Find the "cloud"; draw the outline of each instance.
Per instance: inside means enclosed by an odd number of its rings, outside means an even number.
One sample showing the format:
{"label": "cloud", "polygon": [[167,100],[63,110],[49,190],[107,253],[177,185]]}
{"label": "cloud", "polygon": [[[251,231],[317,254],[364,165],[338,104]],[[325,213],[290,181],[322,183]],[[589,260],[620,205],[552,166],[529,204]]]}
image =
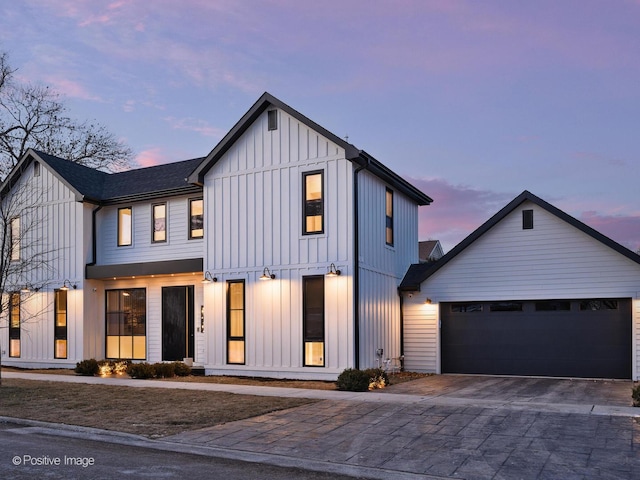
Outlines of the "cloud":
{"label": "cloud", "polygon": [[170,157],[166,154],[165,149],[158,147],[154,147],[140,152],[137,156],[135,160],[137,164],[141,167],[149,167],[169,163],[176,160]]}
{"label": "cloud", "polygon": [[633,216],[621,215],[611,215],[595,212],[597,211],[585,211],[580,214],[579,220],[603,234],[613,239],[617,242],[635,252],[640,251],[640,215]]}
{"label": "cloud", "polygon": [[46,76],[44,79],[45,83],[51,86],[56,91],[67,97],[93,101],[102,101],[101,97],[91,94],[86,87],[75,81],[66,78],[62,78],[55,76]]}
{"label": "cloud", "polygon": [[205,120],[193,118],[185,118],[165,117],[164,120],[171,125],[172,128],[178,130],[184,130],[196,132],[204,136],[221,139],[228,131],[210,125]]}

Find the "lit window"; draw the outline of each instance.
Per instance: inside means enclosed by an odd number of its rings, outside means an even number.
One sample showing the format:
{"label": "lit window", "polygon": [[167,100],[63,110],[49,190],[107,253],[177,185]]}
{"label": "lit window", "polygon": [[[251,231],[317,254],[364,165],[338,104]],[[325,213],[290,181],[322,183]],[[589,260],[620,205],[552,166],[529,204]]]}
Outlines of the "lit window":
{"label": "lit window", "polygon": [[9,334],[9,357],[20,357],[21,353],[20,310],[20,292],[14,292],[10,294],[10,306],[9,304],[10,311]]}
{"label": "lit window", "polygon": [[54,358],[67,358],[68,355],[67,350],[67,297],[68,292],[65,290],[55,290],[55,312],[54,335]]}
{"label": "lit window", "polygon": [[228,306],[227,315],[227,363],[232,364],[245,364],[245,313],[244,290],[244,281],[241,280],[227,281],[227,302]]}
{"label": "lit window", "polygon": [[132,207],[128,207],[124,208],[118,208],[118,246],[130,246],[132,243]]}
{"label": "lit window", "polygon": [[190,218],[189,233],[189,239],[198,239],[204,237],[204,206],[203,199],[193,199],[189,201],[189,214]]}
{"label": "lit window", "polygon": [[143,287],[139,289],[111,290],[106,291],[106,357],[114,359],[137,359],[141,360],[146,358],[146,291]]}
{"label": "lit window", "polygon": [[152,242],[165,242],[167,237],[166,234],[166,203],[159,204],[153,205],[153,223]]}
{"label": "lit window", "polygon": [[389,189],[386,189],[385,207],[386,233],[386,244],[392,246],[394,243],[394,236],[393,213],[393,191]]}
{"label": "lit window", "polygon": [[303,208],[303,234],[312,234],[323,233],[324,227],[324,206],[323,183],[323,172],[303,173],[303,197],[304,201]]}
{"label": "lit window", "polygon": [[324,288],[324,276],[311,276],[307,277],[303,277],[303,332],[304,354],[304,366],[324,366],[324,352],[325,332],[324,303],[325,299]]}

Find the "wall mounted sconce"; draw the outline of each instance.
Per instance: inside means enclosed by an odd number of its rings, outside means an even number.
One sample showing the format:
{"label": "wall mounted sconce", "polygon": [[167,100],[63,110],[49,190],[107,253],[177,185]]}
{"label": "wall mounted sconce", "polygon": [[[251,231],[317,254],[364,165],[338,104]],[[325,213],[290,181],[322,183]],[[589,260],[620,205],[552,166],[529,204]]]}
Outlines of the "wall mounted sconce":
{"label": "wall mounted sconce", "polygon": [[430,304],[428,305],[432,304],[432,300],[431,298],[427,298],[426,297],[425,304]]}
{"label": "wall mounted sconce", "polygon": [[27,284],[28,285],[26,285],[20,289],[20,293],[29,293],[33,291],[36,292],[37,292],[41,289],[38,287],[34,287]]}
{"label": "wall mounted sconce", "polygon": [[337,269],[334,263],[331,263],[330,268],[329,266],[329,271],[326,275],[330,277],[338,276],[341,274],[341,270]]}
{"label": "wall mounted sconce", "polygon": [[74,290],[77,289],[77,285],[76,284],[72,284],[70,280],[66,279],[65,279],[62,286],[59,289],[59,290],[64,291],[68,291],[70,287],[74,289]]}
{"label": "wall mounted sconce", "polygon": [[259,277],[261,281],[262,280],[271,280],[276,278],[275,274],[272,274],[267,266],[263,270],[263,274]]}
{"label": "wall mounted sconce", "polygon": [[218,278],[212,275],[211,273],[212,272],[206,271],[203,278],[202,283],[205,284],[218,281]]}

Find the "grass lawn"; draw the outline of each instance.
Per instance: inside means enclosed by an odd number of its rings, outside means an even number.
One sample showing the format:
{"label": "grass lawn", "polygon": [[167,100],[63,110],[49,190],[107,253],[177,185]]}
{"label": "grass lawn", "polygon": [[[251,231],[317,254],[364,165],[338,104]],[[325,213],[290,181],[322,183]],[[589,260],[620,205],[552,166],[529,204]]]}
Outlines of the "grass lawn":
{"label": "grass lawn", "polygon": [[88,385],[4,378],[0,387],[0,416],[4,416],[91,427],[143,435],[152,438],[157,438],[260,415],[280,410],[315,402],[307,399],[255,396],[214,392],[162,389],[153,388],[153,381],[149,381],[149,388],[138,388],[102,385]]}

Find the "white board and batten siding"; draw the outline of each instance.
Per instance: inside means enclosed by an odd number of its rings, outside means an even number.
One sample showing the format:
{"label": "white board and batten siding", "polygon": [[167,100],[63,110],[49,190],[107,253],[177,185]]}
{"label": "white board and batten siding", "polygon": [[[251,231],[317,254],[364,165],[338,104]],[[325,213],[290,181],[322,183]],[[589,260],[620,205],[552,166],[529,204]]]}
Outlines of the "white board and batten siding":
{"label": "white board and batten siding", "polygon": [[[439,372],[439,304],[443,302],[470,301],[529,300],[599,298],[632,298],[632,375],[635,380],[640,374],[640,270],[639,265],[534,203],[526,201],[434,274],[423,282],[419,292],[414,292],[411,297],[405,294],[405,350],[407,369],[412,364],[417,371]],[[522,230],[522,211],[526,209],[534,210],[534,229]],[[412,334],[423,335],[425,343],[412,338]],[[433,305],[424,305],[427,298],[432,299]]]}
{"label": "white board and batten siding", "polygon": [[[205,309],[209,335],[207,372],[229,373],[236,369],[257,374],[326,378],[335,378],[339,372],[353,363],[353,315],[352,282],[353,220],[352,199],[353,167],[342,148],[282,110],[278,110],[278,129],[268,131],[266,111],[256,120],[206,174],[204,185],[206,238],[204,264],[220,281],[205,286]],[[339,277],[325,277],[325,367],[303,367],[302,316],[302,277],[326,274],[331,263],[343,272]],[[242,367],[226,364],[226,284],[228,280],[245,280],[246,362]],[[303,235],[303,172],[323,171],[324,177],[324,233]],[[275,280],[264,282],[258,280],[266,266],[276,276]]]}
{"label": "white board and batten siding", "polygon": [[[19,281],[29,284],[41,286],[40,290],[21,295],[21,354],[19,358],[10,358],[8,346],[8,328],[0,328],[0,334],[2,339],[0,347],[8,354],[2,358],[4,364],[33,368],[56,365],[63,367],[73,365],[83,357],[83,289],[84,267],[88,249],[85,243],[83,224],[86,218],[83,204],[77,201],[74,193],[54,174],[44,164],[40,164],[39,175],[34,177],[33,163],[27,170],[13,189],[14,200],[20,197],[20,204],[35,206],[20,213],[22,233],[28,236],[21,243],[21,255],[35,257],[45,252],[43,259],[47,268],[39,268],[30,273],[30,277]],[[67,359],[54,359],[54,291],[62,285],[66,278],[78,287],[68,291],[68,346]]]}
{"label": "white board and batten siding", "polygon": [[418,262],[418,206],[399,191],[393,189],[393,210],[394,240],[393,245],[386,245],[386,213],[385,206],[386,190],[390,187],[377,177],[366,171],[361,171],[358,178],[359,200],[359,236],[360,296],[359,300],[360,318],[360,350],[361,368],[378,367],[380,359],[376,354],[377,349],[383,349],[382,359],[400,357],[400,300],[397,292],[397,288],[409,266]]}

